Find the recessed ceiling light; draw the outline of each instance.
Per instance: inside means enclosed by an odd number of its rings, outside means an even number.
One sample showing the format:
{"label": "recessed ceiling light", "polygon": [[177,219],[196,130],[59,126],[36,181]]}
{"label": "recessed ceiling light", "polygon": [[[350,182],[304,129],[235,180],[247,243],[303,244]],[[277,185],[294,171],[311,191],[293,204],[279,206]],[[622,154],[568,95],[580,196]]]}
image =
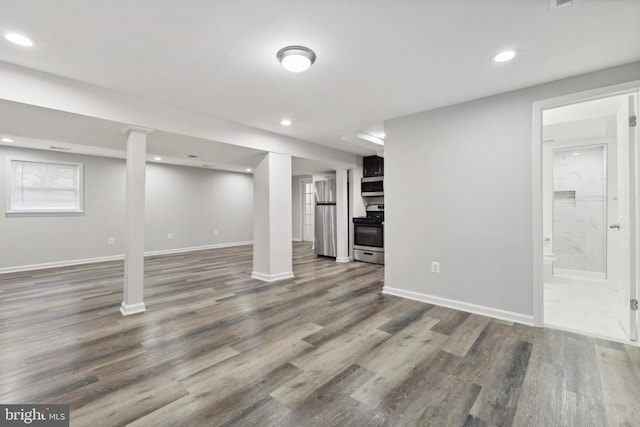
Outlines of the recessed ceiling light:
{"label": "recessed ceiling light", "polygon": [[29,38],[21,34],[17,33],[8,33],[6,34],[5,35],[5,39],[15,44],[26,47],[30,47],[33,46],[33,41]]}
{"label": "recessed ceiling light", "polygon": [[5,138],[7,137],[1,139],[1,141],[5,143],[10,143],[14,142],[14,140],[10,138]]}
{"label": "recessed ceiling light", "polygon": [[514,50],[505,50],[495,55],[492,59],[495,62],[501,63],[502,62],[506,62],[513,59],[517,55],[518,51]]}
{"label": "recessed ceiling light", "polygon": [[292,123],[293,122],[289,119],[282,119],[280,123],[281,125],[287,127],[285,126],[290,126]]}
{"label": "recessed ceiling light", "polygon": [[284,68],[291,72],[296,73],[304,72],[309,69],[316,59],[315,53],[309,48],[302,46],[290,46],[280,49],[277,53],[277,58]]}
{"label": "recessed ceiling light", "polygon": [[573,154],[573,156],[578,156],[582,154],[579,152],[575,152],[571,154]]}
{"label": "recessed ceiling light", "polygon": [[250,168],[246,168],[246,170],[245,168],[246,172],[250,172],[253,170]]}
{"label": "recessed ceiling light", "polygon": [[153,159],[156,161],[162,161],[162,158],[159,156],[155,156]]}

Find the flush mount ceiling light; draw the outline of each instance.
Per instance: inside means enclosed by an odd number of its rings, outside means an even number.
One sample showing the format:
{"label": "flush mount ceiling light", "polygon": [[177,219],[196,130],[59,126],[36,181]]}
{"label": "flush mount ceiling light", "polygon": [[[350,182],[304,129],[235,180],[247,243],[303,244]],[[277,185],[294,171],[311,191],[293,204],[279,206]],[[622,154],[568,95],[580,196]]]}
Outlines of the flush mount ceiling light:
{"label": "flush mount ceiling light", "polygon": [[282,119],[280,123],[281,125],[286,127],[291,125],[292,123],[292,121],[288,119]]}
{"label": "flush mount ceiling light", "polygon": [[498,63],[505,62],[512,60],[517,55],[518,51],[516,50],[507,50],[500,52],[491,58],[493,61]]}
{"label": "flush mount ceiling light", "polygon": [[384,145],[384,141],[382,138],[363,132],[356,132],[356,137],[363,140],[379,145]]}
{"label": "flush mount ceiling light", "polygon": [[32,47],[33,45],[33,41],[29,38],[21,34],[17,33],[6,33],[4,37],[5,37],[5,39],[15,44],[26,47]]}
{"label": "flush mount ceiling light", "polygon": [[162,158],[159,156],[155,156],[153,159],[156,161],[162,161]]}
{"label": "flush mount ceiling light", "polygon": [[246,168],[245,170],[246,172],[250,172],[253,170],[250,168]]}
{"label": "flush mount ceiling light", "polygon": [[384,146],[384,141],[383,139],[373,135],[365,132],[357,131],[356,133],[344,135],[341,137],[342,141],[353,143],[363,146],[362,145],[364,141],[365,146],[370,146],[369,142],[378,145]]}
{"label": "flush mount ceiling light", "polygon": [[309,69],[316,59],[315,53],[309,48],[302,46],[290,46],[280,49],[277,53],[277,58],[284,68],[291,72],[298,73],[303,72]]}
{"label": "flush mount ceiling light", "polygon": [[5,143],[10,143],[14,142],[14,140],[10,138],[6,138],[6,137],[0,140],[1,141]]}

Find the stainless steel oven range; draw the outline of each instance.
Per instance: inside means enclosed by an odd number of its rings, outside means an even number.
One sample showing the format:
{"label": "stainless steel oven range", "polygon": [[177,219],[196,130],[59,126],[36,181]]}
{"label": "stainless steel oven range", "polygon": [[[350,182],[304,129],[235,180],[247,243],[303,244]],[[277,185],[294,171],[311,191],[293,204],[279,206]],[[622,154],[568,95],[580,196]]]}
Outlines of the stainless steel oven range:
{"label": "stainless steel oven range", "polygon": [[384,204],[379,205],[369,205],[366,209],[367,217],[359,217],[353,218],[354,228],[354,260],[369,262],[379,264],[384,264]]}

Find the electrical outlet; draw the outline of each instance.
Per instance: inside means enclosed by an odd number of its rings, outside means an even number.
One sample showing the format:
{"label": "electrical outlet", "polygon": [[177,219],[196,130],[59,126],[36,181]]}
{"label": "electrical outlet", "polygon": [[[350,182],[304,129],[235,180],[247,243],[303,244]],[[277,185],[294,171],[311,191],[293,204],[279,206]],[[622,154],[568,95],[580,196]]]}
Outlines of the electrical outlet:
{"label": "electrical outlet", "polygon": [[434,273],[440,273],[440,262],[436,261],[432,261],[431,264],[431,272]]}
{"label": "electrical outlet", "polygon": [[213,234],[216,236],[219,235],[219,231],[218,230],[214,230]]}
{"label": "electrical outlet", "polygon": [[107,243],[110,245],[111,245],[115,244],[115,240],[114,237],[110,237],[107,239]]}
{"label": "electrical outlet", "polygon": [[169,233],[167,238],[169,239],[167,240],[172,240],[174,237],[175,236],[171,233]]}

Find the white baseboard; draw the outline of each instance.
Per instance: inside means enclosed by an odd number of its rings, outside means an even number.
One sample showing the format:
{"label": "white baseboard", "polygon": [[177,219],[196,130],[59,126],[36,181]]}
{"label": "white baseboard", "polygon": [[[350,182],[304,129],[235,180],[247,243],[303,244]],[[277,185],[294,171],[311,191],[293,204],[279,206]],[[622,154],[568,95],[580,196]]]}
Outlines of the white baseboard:
{"label": "white baseboard", "polygon": [[293,236],[292,241],[297,242],[301,242],[304,240],[300,237],[294,237]]}
{"label": "white baseboard", "polygon": [[144,303],[145,302],[133,304],[127,304],[123,301],[121,304],[120,311],[124,317],[125,316],[141,313],[146,311],[146,307]]}
{"label": "white baseboard", "polygon": [[352,260],[348,257],[337,257],[335,262],[340,263],[352,262],[350,261]]}
{"label": "white baseboard", "polygon": [[275,274],[271,275],[257,272],[253,271],[251,275],[252,278],[260,280],[267,282],[272,282],[296,277],[292,271]]}
{"label": "white baseboard", "polygon": [[[124,254],[73,260],[58,261],[46,263],[0,268],[0,274],[12,273],[61,267],[65,267],[111,261],[116,261],[124,259]],[[249,245],[253,244],[253,241],[244,241],[242,242],[236,242],[185,248],[180,248],[145,252],[145,257],[150,256],[182,253],[221,248]]]}
{"label": "white baseboard", "polygon": [[488,307],[434,296],[416,292],[384,286],[383,293],[432,304],[471,313],[527,325],[534,326],[533,316],[525,315],[518,313]]}
{"label": "white baseboard", "polygon": [[121,260],[125,257],[122,255],[114,255],[112,256],[98,257],[74,260],[70,260],[36,264],[11,267],[0,268],[0,274],[11,273],[26,271],[46,269],[51,268],[64,267],[87,264]]}
{"label": "white baseboard", "polygon": [[218,244],[194,247],[171,249],[164,250],[148,251],[144,253],[145,257],[148,256],[164,255],[182,253],[213,249],[249,245],[253,244],[253,241],[246,241],[242,242],[237,242]]}

